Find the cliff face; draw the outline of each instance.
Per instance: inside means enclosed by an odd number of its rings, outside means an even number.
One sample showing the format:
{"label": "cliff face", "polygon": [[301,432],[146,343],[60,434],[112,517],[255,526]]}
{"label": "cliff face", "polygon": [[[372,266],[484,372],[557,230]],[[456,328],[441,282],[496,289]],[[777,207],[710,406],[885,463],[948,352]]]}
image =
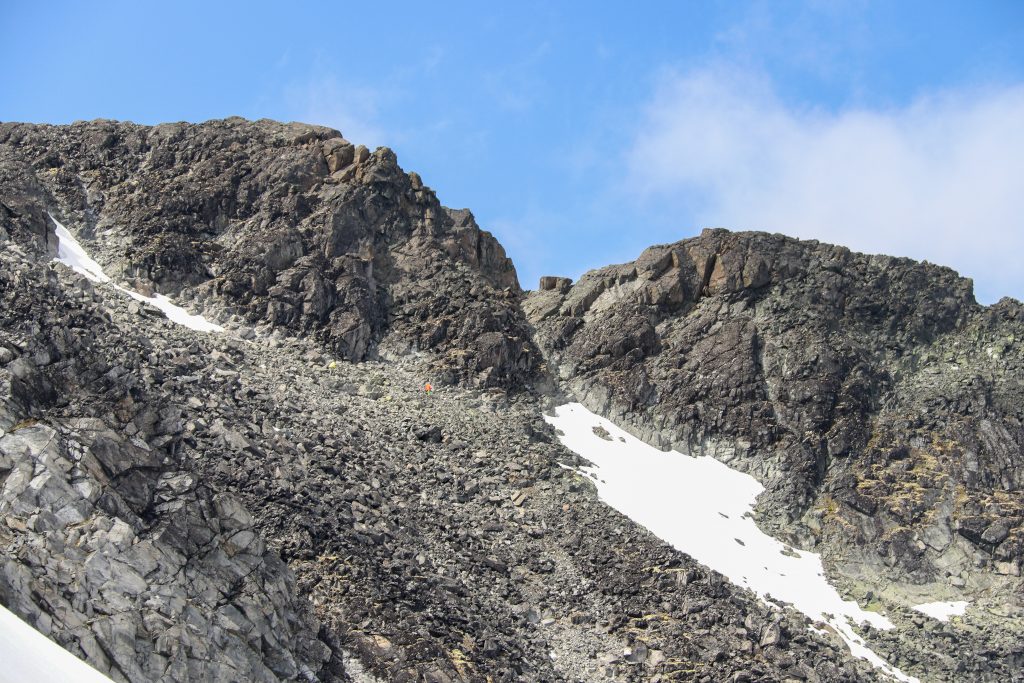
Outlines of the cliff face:
{"label": "cliff face", "polygon": [[55,244],[47,232],[46,210],[77,226],[110,274],[205,307],[223,318],[283,328],[316,338],[338,356],[357,361],[376,355],[381,345],[393,355],[428,349],[437,352],[443,380],[488,386],[511,386],[529,377],[535,361],[519,306],[520,291],[514,267],[494,237],[477,227],[471,212],[445,209],[417,175],[403,173],[391,151],[383,147],[372,153],[343,139],[337,131],[316,126],[232,119],[201,124],[168,124],[152,127],[100,121],[59,127],[18,124],[0,124],[0,181],[5,185],[5,211],[21,232],[52,253]]}
{"label": "cliff face", "polygon": [[897,581],[989,584],[992,575],[973,571],[978,566],[1011,578],[1019,576],[1024,545],[1024,454],[1024,346],[1024,307],[1009,298],[988,309],[975,304],[970,283],[947,268],[895,258],[857,254],[843,248],[773,235],[707,230],[699,237],[646,250],[635,262],[591,271],[575,284],[551,278],[524,305],[552,368],[590,408],[629,424],[649,441],[693,453],[709,453],[757,476],[768,489],[759,502],[764,521],[799,540],[845,557],[854,576],[878,571]]}

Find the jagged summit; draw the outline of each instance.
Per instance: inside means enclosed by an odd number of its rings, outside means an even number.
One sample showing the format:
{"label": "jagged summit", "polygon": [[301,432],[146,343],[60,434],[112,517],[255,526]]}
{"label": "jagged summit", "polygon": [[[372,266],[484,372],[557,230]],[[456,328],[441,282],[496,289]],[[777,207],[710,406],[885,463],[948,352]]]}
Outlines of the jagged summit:
{"label": "jagged summit", "polygon": [[936,581],[982,589],[995,581],[981,566],[1016,586],[1024,553],[1024,479],[1024,396],[1023,305],[1009,298],[987,308],[974,301],[971,282],[947,268],[902,258],[854,253],[842,247],[762,233],[735,233],[716,229],[677,243],[650,247],[633,262],[590,271],[576,283],[548,277],[523,305],[546,357],[572,395],[597,412],[627,424],[649,442],[691,453],[709,453],[755,475],[768,489],[759,502],[766,521],[804,545],[822,544],[844,562],[846,576],[914,583]]}
{"label": "jagged summit", "polygon": [[[700,251],[708,252],[705,257],[711,262],[692,265],[707,276],[708,282],[700,282],[697,290],[703,291],[715,279],[715,291],[724,286],[734,288],[738,286],[757,288],[769,283],[763,280],[769,273],[761,268],[766,256],[776,254],[780,242],[788,243],[791,254],[806,249],[815,250],[819,248],[835,249],[852,257],[878,260],[881,267],[915,264],[927,270],[927,277],[934,276],[944,280],[951,275],[966,282],[973,298],[973,281],[946,267],[908,258],[855,252],[841,246],[824,243],[818,240],[793,238],[779,233],[768,233],[761,231],[736,231],[725,228],[703,228],[699,236],[687,238],[673,243],[650,245],[634,262],[593,269],[599,273],[609,269],[635,267],[650,271],[652,263],[664,270],[666,265],[658,263],[661,258],[673,259],[673,266],[679,268],[677,261],[685,254],[690,258],[700,258]],[[539,290],[560,289],[573,283],[571,278],[549,275],[540,277]],[[738,253],[736,245],[745,244],[746,253]],[[716,250],[721,247],[727,252],[720,255]],[[788,277],[788,273],[780,272],[777,277]],[[723,247],[723,240],[732,244]],[[747,272],[747,260],[751,268]],[[729,283],[722,282],[729,278]]]}
{"label": "jagged summit", "polygon": [[243,320],[249,325],[268,324],[315,336],[341,357],[359,361],[378,352],[382,341],[391,353],[430,349],[438,352],[450,380],[482,385],[513,385],[530,375],[534,362],[518,305],[520,291],[514,267],[490,232],[480,230],[469,210],[447,210],[416,173],[404,173],[391,149],[355,146],[330,128],[233,118],[197,124],[164,124],[152,127],[105,121],[59,126],[0,124],[0,181],[8,188],[5,209],[13,219],[13,230],[52,254],[55,247],[46,211],[77,227],[110,273]]}

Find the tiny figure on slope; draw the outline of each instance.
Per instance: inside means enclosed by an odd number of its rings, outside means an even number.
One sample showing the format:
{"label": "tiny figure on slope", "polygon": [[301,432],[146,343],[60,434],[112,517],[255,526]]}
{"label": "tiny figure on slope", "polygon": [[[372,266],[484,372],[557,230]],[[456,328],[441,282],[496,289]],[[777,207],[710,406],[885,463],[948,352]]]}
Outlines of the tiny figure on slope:
{"label": "tiny figure on slope", "polygon": [[424,387],[425,392],[428,396],[432,393],[433,389],[432,385],[428,382],[427,382]]}

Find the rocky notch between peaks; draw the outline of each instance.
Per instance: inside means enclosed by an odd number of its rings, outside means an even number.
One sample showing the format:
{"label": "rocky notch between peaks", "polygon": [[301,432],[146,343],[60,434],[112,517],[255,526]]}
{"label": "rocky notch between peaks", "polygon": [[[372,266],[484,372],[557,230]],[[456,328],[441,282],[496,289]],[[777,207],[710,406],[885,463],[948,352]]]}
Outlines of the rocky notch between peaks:
{"label": "rocky notch between peaks", "polygon": [[771,609],[601,504],[587,480],[563,466],[579,460],[563,449],[539,413],[539,396],[453,387],[425,397],[420,382],[430,364],[414,357],[387,363],[337,364],[315,343],[264,325],[248,341],[227,334],[198,334],[127,298],[8,242],[0,252],[0,560],[0,600],[28,622],[117,681],[513,681],[783,680],[872,681],[869,665],[849,658],[843,646],[807,629],[801,614]]}
{"label": "rocky notch between peaks", "polygon": [[[593,271],[579,281],[545,277],[538,292],[523,293],[501,246],[464,211],[449,210],[385,148],[370,152],[319,126],[230,120],[149,127],[104,121],[60,126],[0,124],[0,558],[0,601],[117,680],[661,681],[872,680],[878,674],[791,611],[776,612],[606,507],[586,480],[561,466],[576,463],[539,415],[568,394],[654,443],[713,455],[755,475],[769,488],[761,499],[762,525],[822,554],[835,579],[870,608],[882,609],[900,628],[865,634],[875,652],[922,680],[1012,680],[1024,666],[1020,612],[1021,306],[1013,301],[978,307],[968,282],[947,269],[775,236],[721,231],[647,250],[636,262]],[[224,334],[203,335],[172,324],[152,309],[50,263],[57,245],[49,213],[69,227],[111,275],[142,292],[161,291],[226,325]],[[964,597],[978,607],[950,625],[926,620],[907,605]],[[428,378],[441,389],[427,398],[420,389]]]}

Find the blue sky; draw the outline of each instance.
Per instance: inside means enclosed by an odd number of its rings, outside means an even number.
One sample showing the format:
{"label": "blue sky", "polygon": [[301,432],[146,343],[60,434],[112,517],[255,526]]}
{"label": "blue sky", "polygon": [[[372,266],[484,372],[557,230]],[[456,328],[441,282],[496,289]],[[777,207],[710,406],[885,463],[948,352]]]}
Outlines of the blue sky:
{"label": "blue sky", "polygon": [[417,170],[448,206],[469,207],[515,259],[524,287],[533,287],[541,274],[579,275],[589,268],[632,259],[646,246],[692,236],[705,226],[768,230],[947,264],[974,278],[981,301],[1024,295],[1024,2],[796,2],[530,3],[398,3],[372,8],[353,3],[43,3],[8,0],[0,26],[0,119],[59,123],[101,117],[149,123],[177,120],[198,121],[232,115],[306,121],[338,127],[353,142],[393,147],[406,170]]}

